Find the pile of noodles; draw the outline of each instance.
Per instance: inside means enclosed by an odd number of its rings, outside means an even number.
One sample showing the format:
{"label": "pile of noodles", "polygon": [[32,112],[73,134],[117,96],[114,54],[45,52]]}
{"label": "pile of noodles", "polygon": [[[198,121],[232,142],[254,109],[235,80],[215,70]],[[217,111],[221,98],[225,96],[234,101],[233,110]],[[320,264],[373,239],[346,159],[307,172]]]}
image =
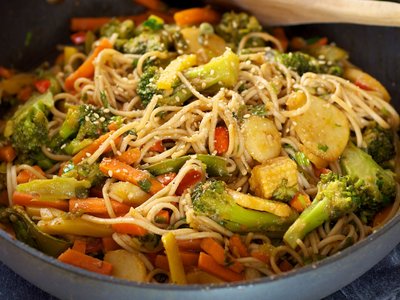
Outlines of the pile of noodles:
{"label": "pile of noodles", "polygon": [[[165,58],[168,54],[155,51],[140,55],[124,54],[112,49],[103,50],[96,60],[94,79],[80,78],[74,83],[75,93],[57,93],[55,100],[74,104],[89,103],[102,107],[101,93],[105,93],[110,106],[103,110],[124,117],[124,124],[109,137],[97,151],[87,158],[87,163],[94,163],[110,145],[113,152],[118,155],[131,147],[141,148],[141,156],[138,164],[152,164],[168,159],[196,153],[214,153],[214,134],[217,123],[225,123],[229,133],[229,149],[222,156],[227,160],[229,172],[235,174],[228,182],[229,187],[246,193],[249,189],[248,179],[255,163],[244,147],[244,139],[237,120],[232,114],[241,106],[263,104],[267,107],[268,117],[273,120],[281,135],[282,146],[281,155],[285,157],[298,150],[300,143],[289,118],[304,113],[310,105],[309,97],[321,95],[344,112],[355,135],[357,146],[363,146],[362,129],[372,120],[384,128],[397,128],[399,121],[398,115],[391,105],[372,92],[362,90],[345,79],[333,75],[306,73],[301,76],[265,55],[271,48],[260,48],[246,49],[248,54],[240,54],[247,40],[255,36],[275,45],[280,50],[281,46],[275,38],[265,33],[253,33],[243,38],[239,46],[240,70],[238,82],[233,89],[222,89],[211,98],[199,93],[182,74],[177,74],[193,95],[193,100],[183,106],[157,106],[158,95],[153,98],[145,109],[141,109],[140,99],[136,92],[144,61],[148,59]],[[83,214],[82,219],[98,224],[129,223],[140,225],[151,233],[162,235],[170,231],[180,240],[210,237],[229,245],[229,238],[233,233],[207,217],[195,215],[191,203],[190,193],[186,192],[181,196],[176,196],[175,191],[182,179],[189,170],[202,168],[201,162],[192,158],[181,168],[174,180],[140,206],[133,209],[124,217],[116,217],[109,198],[119,200],[117,195],[109,195],[109,187],[116,179],[108,179],[103,188],[103,195],[110,218],[100,218]],[[327,222],[310,233],[300,242],[297,252],[284,244],[272,248],[269,265],[253,257],[243,257],[238,259],[245,267],[245,278],[250,279],[282,273],[278,263],[282,256],[289,258],[298,267],[335,253],[348,246],[350,241],[355,243],[363,239],[374,230],[362,222],[358,216],[352,213],[332,222]],[[127,234],[114,233],[112,237],[123,248],[140,256],[148,270],[148,281],[154,281],[154,276],[159,273],[168,273],[164,270],[156,269],[143,253],[149,252]],[[298,173],[299,188],[313,197],[317,193],[317,180],[311,167],[304,167]],[[16,175],[20,170],[28,169],[40,178],[46,178],[28,165],[13,165],[9,163],[7,167],[7,185],[10,200],[16,185]],[[288,97],[294,90],[302,90],[308,98],[305,105],[293,111],[285,111],[285,104]],[[268,236],[257,233],[248,233],[244,242],[250,251],[272,242]],[[62,162],[69,160],[70,156],[54,154],[44,147],[43,151],[50,158],[59,162],[45,174],[50,178],[56,173]],[[56,134],[66,115],[53,107],[53,118],[49,125],[50,135]],[[172,213],[170,226],[158,224],[153,220],[160,209],[169,209]],[[161,153],[148,153],[156,140],[170,140],[174,146]],[[80,53],[73,56],[65,67],[64,72],[71,72],[76,62],[83,61],[86,57]],[[399,192],[386,222],[395,215],[400,205]],[[330,169],[340,174],[341,170],[338,162],[329,164]],[[138,59],[137,67],[132,71],[132,61]],[[64,73],[59,73],[58,78],[63,85]],[[122,137],[119,145],[113,144],[117,137]],[[136,135],[124,134],[134,128]],[[386,111],[387,117],[380,115],[382,111]],[[240,89],[244,85],[249,88]]]}

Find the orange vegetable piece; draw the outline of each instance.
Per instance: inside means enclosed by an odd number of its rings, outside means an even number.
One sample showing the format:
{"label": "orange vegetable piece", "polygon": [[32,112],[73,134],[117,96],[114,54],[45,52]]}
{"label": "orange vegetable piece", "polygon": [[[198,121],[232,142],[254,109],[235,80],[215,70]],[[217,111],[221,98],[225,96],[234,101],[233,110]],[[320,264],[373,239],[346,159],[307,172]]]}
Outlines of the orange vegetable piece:
{"label": "orange vegetable piece", "polygon": [[219,13],[212,9],[208,7],[204,7],[202,8],[191,8],[179,11],[174,14],[174,19],[177,25],[182,26],[186,26],[197,25],[205,22],[209,23],[214,24],[218,23],[220,19]]}
{"label": "orange vegetable piece", "polygon": [[102,240],[102,244],[103,250],[105,253],[111,251],[116,250],[121,248],[114,240],[112,237],[103,237]]}
{"label": "orange vegetable piece", "polygon": [[8,146],[4,146],[0,147],[0,161],[8,162],[12,162],[15,158],[16,156],[16,152],[14,148],[10,145],[6,145]]}
{"label": "orange vegetable piece", "polygon": [[201,270],[205,271],[222,279],[229,282],[232,282],[244,280],[244,279],[243,275],[237,273],[229,269],[224,267],[219,264],[209,255],[203,252],[200,252],[200,254],[198,262],[198,266]]}
{"label": "orange vegetable piece", "polygon": [[[17,182],[18,184],[25,183],[38,178],[36,175],[28,170],[23,170],[17,174]],[[46,176],[45,175],[44,171],[38,166],[36,164],[33,168],[38,171],[38,172],[44,176]]]}
{"label": "orange vegetable piece", "polygon": [[139,149],[137,148],[131,148],[121,154],[115,157],[120,161],[125,163],[129,165],[133,164],[133,163],[137,162],[140,157],[141,153]]}
{"label": "orange vegetable piece", "polygon": [[112,227],[114,231],[119,233],[130,234],[136,236],[143,236],[147,234],[147,230],[140,226],[135,224],[129,223],[118,223],[116,224],[112,224]]}
{"label": "orange vegetable piece", "polygon": [[248,257],[249,255],[249,253],[245,245],[242,241],[239,235],[235,234],[233,235],[232,235],[229,241],[229,245],[232,253],[238,257]]}
{"label": "orange vegetable piece", "polygon": [[82,253],[72,249],[68,249],[58,257],[59,260],[65,263],[72,265],[94,272],[106,275],[111,275],[112,269],[112,265],[109,263]]}
{"label": "orange vegetable piece", "polygon": [[223,154],[228,150],[229,146],[229,133],[228,129],[224,126],[219,126],[215,128],[214,143],[215,150],[216,150],[219,155]]}
{"label": "orange vegetable piece", "polygon": [[54,208],[65,211],[68,211],[68,201],[62,200],[48,201],[44,201],[36,199],[35,199],[33,195],[27,193],[23,193],[15,191],[13,194],[12,200],[14,205],[28,206],[46,208]]}
{"label": "orange vegetable piece", "polygon": [[307,207],[311,205],[311,201],[309,195],[305,193],[297,192],[295,195],[291,200],[289,203],[291,207],[295,209],[296,211],[300,213],[304,211]]}
{"label": "orange vegetable piece", "polygon": [[[79,212],[80,213],[84,213],[99,216],[108,217],[108,214],[104,199],[102,198],[87,198],[83,199],[73,198],[69,200],[69,211],[73,213]],[[129,212],[130,206],[114,200],[111,200],[111,204],[114,211],[117,216],[123,215]]]}
{"label": "orange vegetable piece", "polygon": [[79,252],[84,253],[86,252],[86,243],[85,241],[80,239],[76,239],[74,242],[72,249]]}

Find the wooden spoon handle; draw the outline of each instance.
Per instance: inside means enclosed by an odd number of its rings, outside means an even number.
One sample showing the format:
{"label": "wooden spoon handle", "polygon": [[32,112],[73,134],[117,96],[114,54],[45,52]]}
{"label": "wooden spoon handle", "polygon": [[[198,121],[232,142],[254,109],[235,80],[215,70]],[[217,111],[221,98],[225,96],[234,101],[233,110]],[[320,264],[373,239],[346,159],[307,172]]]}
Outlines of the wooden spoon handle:
{"label": "wooden spoon handle", "polygon": [[350,23],[371,25],[392,26],[400,26],[400,4],[386,1],[356,0],[304,0],[300,1],[296,0],[232,0],[236,5],[251,12],[256,16],[264,23],[270,25],[285,25],[315,23]]}

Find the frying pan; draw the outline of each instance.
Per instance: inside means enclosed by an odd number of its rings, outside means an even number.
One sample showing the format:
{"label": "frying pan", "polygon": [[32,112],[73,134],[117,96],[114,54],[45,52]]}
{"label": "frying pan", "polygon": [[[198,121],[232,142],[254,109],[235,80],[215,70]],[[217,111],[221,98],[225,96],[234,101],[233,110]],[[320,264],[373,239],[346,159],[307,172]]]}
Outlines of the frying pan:
{"label": "frying pan", "polygon": [[[388,224],[359,243],[317,263],[306,266],[300,270],[271,278],[266,278],[246,283],[227,284],[215,286],[180,286],[136,283],[96,274],[64,264],[12,238],[0,230],[0,260],[23,277],[42,289],[62,299],[111,299],[115,298],[164,299],[178,299],[182,297],[189,299],[221,298],[242,299],[247,297],[271,299],[315,299],[327,296],[359,277],[389,253],[400,241],[400,216],[396,216]],[[131,0],[108,1],[104,0],[78,1],[67,0],[55,5],[49,5],[45,0],[14,1],[0,1],[0,42],[0,65],[10,66],[25,70],[29,70],[47,59],[54,57],[56,45],[69,42],[68,37],[70,33],[68,28],[69,20],[72,16],[108,16],[131,15],[141,13],[144,9],[133,4]],[[290,27],[286,31],[291,35],[300,35],[306,37],[325,36],[350,52],[351,61],[373,75],[385,85],[392,96],[395,107],[400,110],[400,94],[398,72],[400,68],[400,43],[395,42],[400,39],[400,28],[372,27],[344,24],[337,25],[325,24]],[[186,5],[199,4],[199,1],[185,2]],[[178,4],[182,5],[182,1],[174,1]]]}

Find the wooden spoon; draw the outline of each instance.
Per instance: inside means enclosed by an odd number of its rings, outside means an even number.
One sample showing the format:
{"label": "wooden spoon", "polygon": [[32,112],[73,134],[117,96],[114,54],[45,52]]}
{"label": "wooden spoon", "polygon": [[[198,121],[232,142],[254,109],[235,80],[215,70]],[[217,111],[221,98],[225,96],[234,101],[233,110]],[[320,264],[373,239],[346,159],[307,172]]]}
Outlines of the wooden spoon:
{"label": "wooden spoon", "polygon": [[400,4],[386,1],[358,0],[235,0],[229,1],[225,0],[209,1],[210,2],[233,5],[233,4],[252,13],[267,25],[289,25],[313,23],[350,23],[370,25],[391,26],[400,26]]}

